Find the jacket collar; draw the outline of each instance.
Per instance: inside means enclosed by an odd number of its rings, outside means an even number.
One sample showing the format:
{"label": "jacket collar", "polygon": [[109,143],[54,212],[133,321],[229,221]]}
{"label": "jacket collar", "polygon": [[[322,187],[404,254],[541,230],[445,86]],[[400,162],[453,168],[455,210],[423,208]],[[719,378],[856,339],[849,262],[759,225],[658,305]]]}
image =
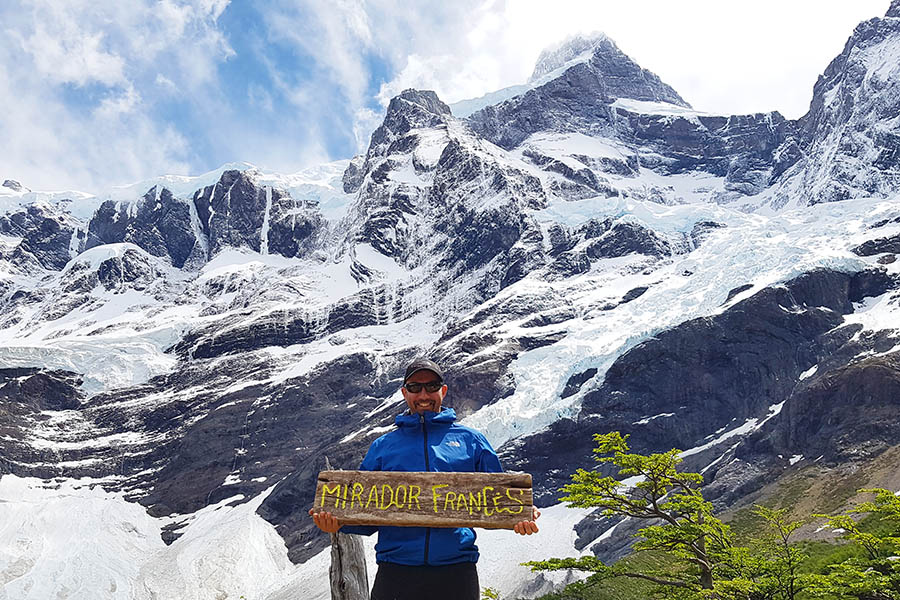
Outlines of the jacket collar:
{"label": "jacket collar", "polygon": [[[448,425],[453,423],[456,419],[456,414],[454,409],[444,407],[439,414],[429,411],[425,411],[423,416],[425,425]],[[395,424],[400,427],[419,427],[423,422],[423,418],[418,414],[411,414],[407,412],[396,417]]]}

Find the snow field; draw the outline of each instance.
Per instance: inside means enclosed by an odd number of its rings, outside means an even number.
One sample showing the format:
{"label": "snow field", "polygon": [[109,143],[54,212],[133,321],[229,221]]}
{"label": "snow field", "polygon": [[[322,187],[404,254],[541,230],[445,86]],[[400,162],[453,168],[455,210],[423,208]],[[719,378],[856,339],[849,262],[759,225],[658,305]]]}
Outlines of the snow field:
{"label": "snow field", "polygon": [[[589,211],[590,199],[572,208],[554,205],[541,212],[558,211],[573,224],[583,219],[624,214],[641,214],[640,220],[660,233],[684,231],[686,224],[710,219],[728,225],[711,233],[700,247],[687,255],[677,255],[650,267],[644,276],[624,275],[631,286],[649,285],[648,291],[636,299],[589,320],[579,317],[556,326],[566,328],[568,335],[559,342],[520,354],[510,367],[516,382],[515,392],[467,417],[463,423],[483,431],[491,442],[498,447],[511,438],[542,429],[560,417],[576,414],[581,396],[591,386],[586,383],[581,392],[560,402],[559,395],[569,377],[590,367],[599,369],[594,381],[602,381],[604,373],[618,356],[660,331],[693,318],[716,314],[726,309],[722,304],[729,290],[748,283],[754,286],[744,297],[764,287],[783,282],[815,268],[827,268],[852,273],[866,268],[868,261],[853,254],[847,241],[892,207],[891,201],[868,199],[816,205],[770,218],[707,205],[664,207],[639,202],[610,199],[594,202],[595,211]],[[586,294],[595,294],[597,301],[609,297],[612,284],[608,272],[560,282],[545,283],[562,297],[579,294],[579,305],[586,304]],[[896,307],[884,299],[865,311],[848,316],[847,322],[863,322],[866,329],[897,329]],[[528,284],[526,279],[507,292],[513,294]],[[560,370],[558,364],[571,365]]]}
{"label": "snow field", "polygon": [[[287,549],[274,527],[255,513],[272,488],[245,504],[230,505],[238,496],[207,507],[194,514],[154,519],[140,505],[126,501],[121,495],[108,493],[92,480],[63,480],[57,484],[5,474],[0,480],[0,600],[45,600],[49,598],[80,600],[236,600],[242,596],[249,600],[329,600],[329,548],[300,565],[293,565],[287,557]],[[515,597],[533,577],[519,562],[576,555],[574,525],[589,512],[557,505],[543,510],[538,523],[542,530],[533,536],[519,536],[507,530],[477,530],[478,544],[482,557],[479,563],[481,586],[497,588],[504,597]],[[168,547],[159,539],[162,528],[171,522],[187,520],[180,537]],[[376,536],[364,537],[370,586],[375,577],[374,548]],[[566,574],[551,575],[548,580],[560,583]]]}

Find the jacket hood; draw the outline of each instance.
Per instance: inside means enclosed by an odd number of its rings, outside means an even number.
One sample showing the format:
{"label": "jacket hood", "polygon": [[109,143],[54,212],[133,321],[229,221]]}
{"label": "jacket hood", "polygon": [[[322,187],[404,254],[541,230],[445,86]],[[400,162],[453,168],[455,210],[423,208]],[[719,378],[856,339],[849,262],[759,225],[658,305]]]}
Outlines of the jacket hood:
{"label": "jacket hood", "polygon": [[[452,424],[456,419],[456,414],[454,409],[450,408],[443,408],[439,414],[431,411],[425,411],[423,415],[425,424],[445,425]],[[417,427],[421,425],[422,421],[419,414],[413,414],[405,413],[395,417],[395,424],[399,427]]]}

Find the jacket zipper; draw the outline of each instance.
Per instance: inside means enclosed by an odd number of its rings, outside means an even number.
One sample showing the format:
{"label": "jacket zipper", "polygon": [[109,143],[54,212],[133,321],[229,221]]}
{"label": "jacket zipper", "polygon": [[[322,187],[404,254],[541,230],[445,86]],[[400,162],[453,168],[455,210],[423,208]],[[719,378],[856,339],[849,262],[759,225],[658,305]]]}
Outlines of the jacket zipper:
{"label": "jacket zipper", "polygon": [[[428,455],[427,436],[427,431],[424,414],[420,416],[423,432],[423,446],[425,462],[425,468],[426,472],[430,471],[430,467]],[[424,558],[424,564],[428,566],[428,556],[430,537],[430,528],[426,528]]]}

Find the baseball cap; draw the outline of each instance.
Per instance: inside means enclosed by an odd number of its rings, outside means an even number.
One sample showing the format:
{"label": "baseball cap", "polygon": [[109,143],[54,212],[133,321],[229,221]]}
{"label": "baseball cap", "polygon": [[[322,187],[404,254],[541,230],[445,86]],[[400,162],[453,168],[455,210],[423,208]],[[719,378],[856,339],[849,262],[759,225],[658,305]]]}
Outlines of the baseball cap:
{"label": "baseball cap", "polygon": [[443,373],[441,368],[434,362],[428,359],[423,358],[419,358],[410,363],[406,370],[404,378],[404,385],[411,376],[420,371],[427,370],[434,372],[438,377],[440,381],[443,381]]}

